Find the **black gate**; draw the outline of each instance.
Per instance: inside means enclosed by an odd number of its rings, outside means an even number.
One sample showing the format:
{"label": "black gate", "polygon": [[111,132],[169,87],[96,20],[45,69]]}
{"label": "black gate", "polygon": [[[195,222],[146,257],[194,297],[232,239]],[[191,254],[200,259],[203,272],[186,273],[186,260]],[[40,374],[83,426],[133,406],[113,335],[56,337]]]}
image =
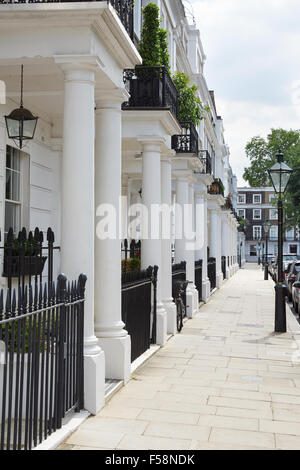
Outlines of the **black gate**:
{"label": "black gate", "polygon": [[132,362],[150,348],[151,343],[156,344],[156,297],[157,277],[158,267],[153,268],[149,266],[148,270],[122,274],[122,319],[125,324],[125,328],[131,337],[131,360]]}
{"label": "black gate", "polygon": [[29,450],[37,445],[62,426],[62,419],[66,413],[74,409],[78,411],[83,408],[83,340],[84,296],[86,277],[82,274],[77,281],[69,285],[64,275],[59,275],[57,285],[36,283],[22,290],[22,286],[12,290],[8,289],[4,299],[3,289],[0,294],[0,401],[1,405],[0,414],[1,419],[0,450]]}
{"label": "black gate", "polygon": [[216,259],[214,258],[209,258],[208,261],[208,270],[207,268],[208,273],[208,277],[210,281],[210,286],[211,290],[215,289],[216,287]]}
{"label": "black gate", "polygon": [[221,264],[222,266],[223,279],[226,279],[226,256],[222,256]]}
{"label": "black gate", "polygon": [[198,291],[199,302],[203,301],[202,300],[202,268],[203,264],[202,260],[199,260],[195,262],[195,285]]}

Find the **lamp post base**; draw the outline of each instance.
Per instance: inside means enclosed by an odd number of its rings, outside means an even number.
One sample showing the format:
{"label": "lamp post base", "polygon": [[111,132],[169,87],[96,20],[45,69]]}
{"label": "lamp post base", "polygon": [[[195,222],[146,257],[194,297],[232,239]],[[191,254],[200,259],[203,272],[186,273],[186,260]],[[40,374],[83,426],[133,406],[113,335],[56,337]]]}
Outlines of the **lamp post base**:
{"label": "lamp post base", "polygon": [[275,289],[275,332],[284,333],[287,331],[286,326],[286,305],[285,301],[286,293],[286,289],[284,285],[282,284],[276,284]]}
{"label": "lamp post base", "polygon": [[266,263],[264,267],[264,280],[268,280],[268,264]]}

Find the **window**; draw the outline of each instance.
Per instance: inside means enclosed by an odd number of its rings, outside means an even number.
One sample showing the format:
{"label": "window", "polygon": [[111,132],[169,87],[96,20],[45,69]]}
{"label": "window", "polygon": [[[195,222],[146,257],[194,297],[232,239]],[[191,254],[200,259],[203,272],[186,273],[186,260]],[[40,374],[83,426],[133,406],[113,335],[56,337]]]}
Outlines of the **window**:
{"label": "window", "polygon": [[246,202],[246,195],[244,194],[239,194],[238,197],[238,203],[241,204],[245,204]]}
{"label": "window", "polygon": [[289,245],[289,253],[292,254],[298,254],[297,247],[297,245]]}
{"label": "window", "polygon": [[274,194],[270,194],[269,197],[269,202],[271,202],[272,203],[275,198],[275,195]]}
{"label": "window", "polygon": [[138,38],[139,40],[141,37],[141,29],[142,13],[141,0],[135,0],[134,5],[134,31],[136,35]]}
{"label": "window", "polygon": [[254,194],[253,197],[253,204],[261,204],[261,194]]}
{"label": "window", "polygon": [[5,219],[4,228],[5,234],[8,232],[9,228],[13,228],[14,233],[17,234],[22,226],[28,226],[29,216],[29,157],[26,153],[7,145],[6,152],[6,177],[5,200]]}
{"label": "window", "polygon": [[269,212],[269,219],[272,220],[277,220],[278,218],[278,216],[277,209],[270,209]]}
{"label": "window", "polygon": [[275,225],[270,228],[269,237],[272,240],[273,239],[277,240],[278,236],[278,227],[279,226]]}
{"label": "window", "polygon": [[257,256],[256,247],[255,245],[250,245],[250,256],[252,257]]}
{"label": "window", "polygon": [[245,209],[238,209],[238,215],[239,217],[243,217],[245,220],[245,214],[246,216],[245,212],[246,213]]}
{"label": "window", "polygon": [[261,220],[261,209],[254,209],[253,212],[253,219],[256,220]]}
{"label": "window", "polygon": [[286,230],[286,238],[292,240],[290,239],[294,240],[295,235],[294,233],[294,229],[292,228],[293,229]]}
{"label": "window", "polygon": [[260,226],[253,226],[253,238],[254,240],[258,240],[261,239],[262,233],[262,227]]}

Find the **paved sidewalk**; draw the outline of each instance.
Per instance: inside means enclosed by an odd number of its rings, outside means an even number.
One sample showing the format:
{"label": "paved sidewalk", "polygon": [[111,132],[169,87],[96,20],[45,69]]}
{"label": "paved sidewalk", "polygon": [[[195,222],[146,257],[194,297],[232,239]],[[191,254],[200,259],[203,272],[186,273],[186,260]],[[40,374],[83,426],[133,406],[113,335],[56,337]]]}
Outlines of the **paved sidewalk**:
{"label": "paved sidewalk", "polygon": [[291,332],[274,336],[274,286],[272,281],[264,281],[262,269],[248,264],[245,269],[241,270],[218,291],[214,294],[209,303],[203,306],[195,319],[187,321],[182,332],[174,337],[143,366],[137,370],[132,379],[121,391],[116,394],[98,416],[90,418],[59,448],[65,450],[94,449],[157,449],[300,449],[300,364],[292,360],[297,353],[295,339]]}

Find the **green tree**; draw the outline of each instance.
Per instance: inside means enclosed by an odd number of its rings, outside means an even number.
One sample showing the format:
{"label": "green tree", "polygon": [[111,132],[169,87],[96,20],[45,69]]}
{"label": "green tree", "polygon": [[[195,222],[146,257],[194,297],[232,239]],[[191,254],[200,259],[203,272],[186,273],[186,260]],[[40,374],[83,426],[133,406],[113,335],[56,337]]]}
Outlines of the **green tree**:
{"label": "green tree", "polygon": [[162,65],[166,67],[169,73],[170,73],[170,57],[168,49],[168,33],[166,29],[160,28],[159,31],[159,36],[160,56],[160,65]]}
{"label": "green tree", "polygon": [[[300,130],[271,129],[270,133],[265,140],[258,136],[251,139],[246,146],[246,155],[250,160],[250,166],[244,170],[243,178],[248,182],[251,187],[268,185],[272,185],[269,179],[268,170],[276,161],[276,153],[280,150],[284,153],[285,161],[294,169],[285,196],[284,206],[286,217],[286,228],[300,225]],[[274,204],[277,204],[275,199]]]}
{"label": "green tree", "polygon": [[139,47],[139,51],[141,56],[143,60],[143,65],[151,67],[160,65],[161,56],[160,39],[160,26],[159,9],[157,5],[151,2],[145,6],[143,10],[143,25],[141,35],[141,39]]}

